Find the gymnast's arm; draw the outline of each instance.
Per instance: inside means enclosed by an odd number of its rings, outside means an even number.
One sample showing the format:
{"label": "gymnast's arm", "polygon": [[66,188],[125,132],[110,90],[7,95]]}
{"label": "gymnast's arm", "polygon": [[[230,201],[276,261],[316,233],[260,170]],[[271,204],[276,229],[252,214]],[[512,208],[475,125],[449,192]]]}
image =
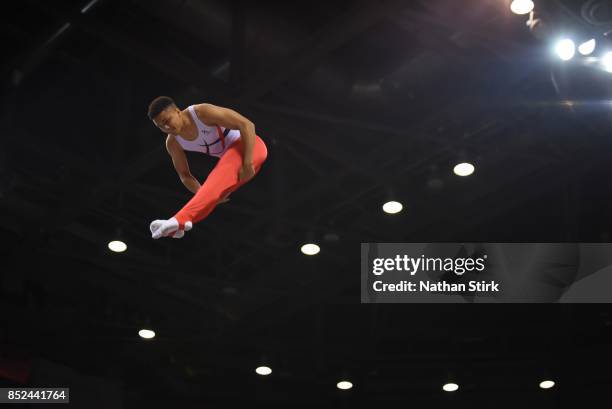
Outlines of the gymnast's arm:
{"label": "gymnast's arm", "polygon": [[209,125],[217,125],[232,129],[239,129],[244,146],[243,159],[243,165],[252,167],[253,163],[253,150],[256,134],[255,125],[248,119],[235,111],[231,109],[216,106],[212,104],[205,103],[196,105],[195,109],[198,116],[203,122]]}
{"label": "gymnast's arm", "polygon": [[168,135],[166,142],[166,148],[172,159],[173,164],[182,182],[188,190],[195,194],[200,187],[199,182],[191,175],[186,156],[182,148],[172,136]]}

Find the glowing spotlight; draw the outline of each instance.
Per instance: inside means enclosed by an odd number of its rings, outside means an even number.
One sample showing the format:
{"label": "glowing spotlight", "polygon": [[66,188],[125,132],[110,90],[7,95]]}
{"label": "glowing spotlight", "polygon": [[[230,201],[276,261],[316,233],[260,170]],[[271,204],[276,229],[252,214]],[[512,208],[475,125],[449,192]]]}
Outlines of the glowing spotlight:
{"label": "glowing spotlight", "polygon": [[574,42],[570,39],[562,39],[556,43],[555,47],[555,51],[561,60],[565,61],[569,60],[574,57],[575,51],[575,46]]}
{"label": "glowing spotlight", "polygon": [[353,384],[351,382],[347,381],[341,381],[337,383],[337,388],[343,390],[347,390],[352,388],[353,386]]}
{"label": "glowing spotlight", "polygon": [[543,389],[548,389],[552,388],[555,384],[555,382],[551,380],[545,380],[541,382],[540,382],[539,386]]}
{"label": "glowing spotlight", "polygon": [[459,388],[458,384],[454,383],[448,383],[443,385],[443,390],[447,392],[453,392],[458,390]]}
{"label": "glowing spotlight", "polygon": [[272,373],[272,369],[266,366],[260,366],[256,368],[255,372],[260,375],[265,376],[266,376]]}
{"label": "glowing spotlight", "polygon": [[316,244],[312,243],[308,243],[301,246],[301,252],[306,255],[315,255],[319,253],[320,251],[320,247]]}
{"label": "glowing spotlight", "polygon": [[146,329],[142,329],[138,331],[140,336],[141,337],[145,339],[151,339],[155,337],[155,332],[151,330]]}
{"label": "glowing spotlight", "polygon": [[529,13],[534,9],[534,4],[532,0],[513,0],[510,6],[512,12],[516,14],[521,15]]}
{"label": "glowing spotlight", "polygon": [[127,246],[123,241],[115,240],[108,243],[108,247],[111,251],[116,252],[122,252],[126,251],[127,247]]}
{"label": "glowing spotlight", "polygon": [[453,170],[456,175],[461,176],[468,176],[472,174],[474,172],[475,168],[472,164],[465,162],[464,163],[460,163],[455,166]]}
{"label": "glowing spotlight", "polygon": [[578,49],[579,53],[585,56],[591,54],[595,50],[596,44],[596,43],[595,39],[591,39],[585,42],[584,42],[578,46]]}
{"label": "glowing spotlight", "polygon": [[602,58],[601,62],[605,70],[609,72],[612,72],[612,52],[607,52]]}
{"label": "glowing spotlight", "polygon": [[395,214],[400,212],[403,208],[402,204],[396,201],[390,201],[383,204],[383,211],[389,214]]}

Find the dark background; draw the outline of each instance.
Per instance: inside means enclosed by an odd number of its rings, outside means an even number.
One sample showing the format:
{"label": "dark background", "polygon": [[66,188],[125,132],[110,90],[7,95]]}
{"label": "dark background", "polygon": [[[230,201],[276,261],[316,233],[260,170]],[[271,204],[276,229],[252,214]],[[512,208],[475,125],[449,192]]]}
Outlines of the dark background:
{"label": "dark background", "polygon": [[[361,242],[411,242],[461,241],[484,242],[605,242],[611,240],[611,74],[575,59],[564,64],[549,51],[553,43],[532,37],[523,17],[511,14],[507,1],[481,0],[286,2],[100,0],[82,13],[87,1],[51,2],[28,0],[3,4],[0,28],[2,33],[0,189],[1,277],[0,377],[5,386],[71,386],[73,406],[93,408],[357,407],[502,408],[572,408],[587,401],[610,404],[612,320],[609,305],[360,305],[359,254]],[[270,150],[268,159],[259,175],[181,240],[151,240],[148,225],[153,219],[170,217],[189,199],[163,147],[164,136],[146,117],[147,104],[158,95],[171,95],[181,107],[204,102],[230,107],[251,119]],[[609,45],[604,34],[611,29],[604,2],[536,1],[536,11],[558,33],[599,37],[598,54]],[[202,181],[216,159],[189,154],[192,171]],[[463,159],[475,163],[476,173],[464,179],[454,175],[451,168]],[[396,215],[383,214],[380,206],[391,197],[404,203],[404,211]],[[321,245],[321,253],[311,258],[299,253],[300,245],[311,240]],[[585,21],[580,10],[586,2],[601,14],[599,23]],[[106,243],[119,237],[129,245],[126,253],[110,253]],[[158,333],[155,339],[145,342],[136,332],[147,325]],[[455,394],[443,393],[440,386],[453,378],[461,387]],[[558,382],[555,388],[544,392],[537,384],[547,376]],[[339,391],[335,385],[343,377],[356,384],[351,391]],[[268,378],[253,373],[261,362],[274,369]]]}

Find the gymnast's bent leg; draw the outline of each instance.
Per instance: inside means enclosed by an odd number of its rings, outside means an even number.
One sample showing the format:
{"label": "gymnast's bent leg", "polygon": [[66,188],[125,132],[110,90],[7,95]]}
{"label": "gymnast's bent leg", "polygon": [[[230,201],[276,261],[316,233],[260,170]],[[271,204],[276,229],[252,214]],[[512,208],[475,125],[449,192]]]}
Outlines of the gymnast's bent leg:
{"label": "gymnast's bent leg", "polygon": [[[249,180],[238,181],[238,175],[242,166],[243,152],[243,145],[242,140],[237,140],[225,152],[192,199],[172,218],[168,220],[157,220],[150,225],[154,240],[164,236],[182,237],[185,231],[189,231],[193,225],[207,217],[221,200],[226,197]],[[260,137],[256,136],[253,148],[253,167],[257,175],[267,157],[267,147]]]}

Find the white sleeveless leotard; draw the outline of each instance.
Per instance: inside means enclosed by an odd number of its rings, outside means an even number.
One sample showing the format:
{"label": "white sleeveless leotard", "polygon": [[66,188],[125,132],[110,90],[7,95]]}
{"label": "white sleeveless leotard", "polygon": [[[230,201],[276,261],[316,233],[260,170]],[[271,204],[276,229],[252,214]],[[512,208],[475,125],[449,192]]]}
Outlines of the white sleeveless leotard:
{"label": "white sleeveless leotard", "polygon": [[184,150],[199,152],[213,156],[221,157],[234,142],[240,138],[240,131],[226,128],[219,126],[211,126],[203,123],[198,117],[192,104],[188,110],[198,130],[198,137],[194,140],[188,140],[176,134],[176,141],[182,146]]}

